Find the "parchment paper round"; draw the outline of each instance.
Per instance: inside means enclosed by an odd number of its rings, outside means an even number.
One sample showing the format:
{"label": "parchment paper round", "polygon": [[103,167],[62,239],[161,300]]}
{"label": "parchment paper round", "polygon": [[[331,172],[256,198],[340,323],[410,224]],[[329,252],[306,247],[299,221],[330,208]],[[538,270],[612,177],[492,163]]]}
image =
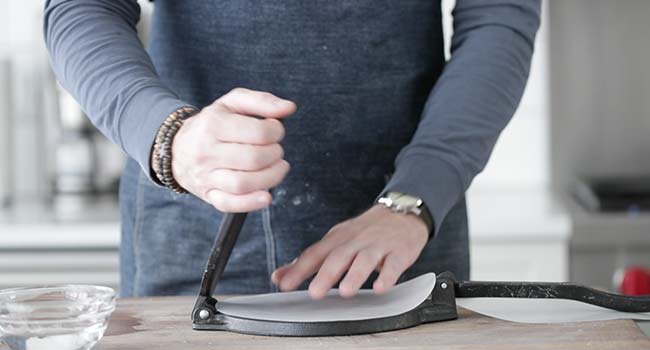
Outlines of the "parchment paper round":
{"label": "parchment paper round", "polygon": [[348,321],[380,318],[398,315],[414,309],[428,297],[432,291],[435,284],[436,278],[435,273],[428,273],[393,287],[390,291],[382,295],[375,295],[372,290],[362,290],[355,297],[347,299],[340,297],[336,289],[330,290],[326,297],[320,300],[312,300],[306,291],[284,292],[235,297],[218,301],[217,308],[221,313],[232,316],[259,320],[293,322],[315,322]]}
{"label": "parchment paper round", "polygon": [[487,316],[513,322],[526,323],[554,323],[598,321],[618,319],[650,320],[650,313],[630,313],[617,311],[572,300],[556,299],[535,299],[513,298],[457,298],[457,305],[462,307]]}

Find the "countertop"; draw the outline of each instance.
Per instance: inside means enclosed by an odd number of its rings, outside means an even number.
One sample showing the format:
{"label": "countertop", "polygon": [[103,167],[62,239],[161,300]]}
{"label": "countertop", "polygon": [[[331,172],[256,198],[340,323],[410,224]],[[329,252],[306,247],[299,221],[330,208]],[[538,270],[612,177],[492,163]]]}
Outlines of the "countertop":
{"label": "countertop", "polygon": [[650,212],[645,211],[636,213],[620,212],[594,212],[587,210],[578,203],[575,198],[569,195],[564,195],[562,199],[570,213],[575,227],[574,234],[572,238],[572,245],[580,247],[621,247],[650,246]]}
{"label": "countertop", "polygon": [[186,349],[298,349],[311,348],[334,349],[524,349],[650,349],[650,341],[631,320],[554,324],[522,324],[503,321],[483,316],[460,308],[458,320],[427,324],[403,330],[360,336],[293,338],[254,336],[214,331],[194,331],[191,327],[190,314],[194,301],[193,297],[160,297],[158,298],[126,299],[118,300],[117,308],[111,319],[108,330],[96,349],[100,350],[127,349],[163,349],[167,350]]}

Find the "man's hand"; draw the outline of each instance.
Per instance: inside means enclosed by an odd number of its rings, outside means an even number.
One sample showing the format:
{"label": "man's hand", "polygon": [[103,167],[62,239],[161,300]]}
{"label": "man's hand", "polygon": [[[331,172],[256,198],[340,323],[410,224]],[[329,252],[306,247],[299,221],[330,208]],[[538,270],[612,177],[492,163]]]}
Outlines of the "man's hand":
{"label": "man's hand", "polygon": [[320,241],[309,247],[292,263],[279,268],[272,274],[272,281],[284,291],[294,290],[306,279],[316,273],[309,287],[311,298],[320,299],[345,275],[339,286],[339,294],[344,297],[353,297],[373,271],[378,269],[379,275],[373,285],[374,291],[379,294],[384,293],[394,286],[401,274],[414,263],[427,242],[429,236],[425,223],[418,216],[395,213],[382,205],[375,205],[363,214],[333,227]]}
{"label": "man's hand", "polygon": [[172,145],[172,170],[175,180],[189,192],[209,203],[222,212],[244,212],[256,210],[268,206],[271,202],[271,196],[268,190],[281,182],[289,170],[289,164],[283,159],[284,153],[279,143],[284,136],[284,127],[278,119],[286,117],[294,113],[297,107],[293,102],[281,99],[269,93],[237,88],[223,96],[191,118],[187,119],[174,138]]}

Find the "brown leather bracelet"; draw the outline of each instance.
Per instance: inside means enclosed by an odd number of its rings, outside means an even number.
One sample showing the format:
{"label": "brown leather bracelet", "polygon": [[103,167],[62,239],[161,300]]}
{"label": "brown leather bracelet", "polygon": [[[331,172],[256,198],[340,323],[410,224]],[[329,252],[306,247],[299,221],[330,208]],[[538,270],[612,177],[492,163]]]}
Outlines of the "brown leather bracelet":
{"label": "brown leather bracelet", "polygon": [[171,165],[172,161],[172,143],[173,139],[185,120],[199,112],[195,107],[183,107],[173,112],[164,120],[157,133],[153,147],[152,153],[151,166],[156,177],[162,185],[177,193],[186,193],[188,192],[177,183],[173,176]]}

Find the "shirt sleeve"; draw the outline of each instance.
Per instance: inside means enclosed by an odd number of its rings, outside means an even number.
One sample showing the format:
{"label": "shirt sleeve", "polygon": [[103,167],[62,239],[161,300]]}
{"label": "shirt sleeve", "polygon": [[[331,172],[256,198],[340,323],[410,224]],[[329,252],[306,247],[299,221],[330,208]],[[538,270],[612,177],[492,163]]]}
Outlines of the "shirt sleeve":
{"label": "shirt sleeve", "polygon": [[427,99],[418,127],[410,143],[401,150],[395,161],[395,172],[383,192],[396,191],[418,196],[425,202],[434,221],[434,233],[438,231],[449,210],[456,204],[469,186],[472,180],[485,166],[498,137],[513,115],[519,103],[528,77],[536,32],[540,23],[540,0],[457,0],[453,15],[454,32],[451,45],[451,57]]}
{"label": "shirt sleeve", "polygon": [[137,35],[136,27],[140,14],[140,8],[135,0],[49,0],[45,2],[44,21],[44,37],[54,72],[62,86],[72,94],[95,126],[127,154],[138,162],[146,174],[151,178],[150,163],[150,154],[157,130],[168,115],[180,107],[188,106],[161,82],[150,59]]}

